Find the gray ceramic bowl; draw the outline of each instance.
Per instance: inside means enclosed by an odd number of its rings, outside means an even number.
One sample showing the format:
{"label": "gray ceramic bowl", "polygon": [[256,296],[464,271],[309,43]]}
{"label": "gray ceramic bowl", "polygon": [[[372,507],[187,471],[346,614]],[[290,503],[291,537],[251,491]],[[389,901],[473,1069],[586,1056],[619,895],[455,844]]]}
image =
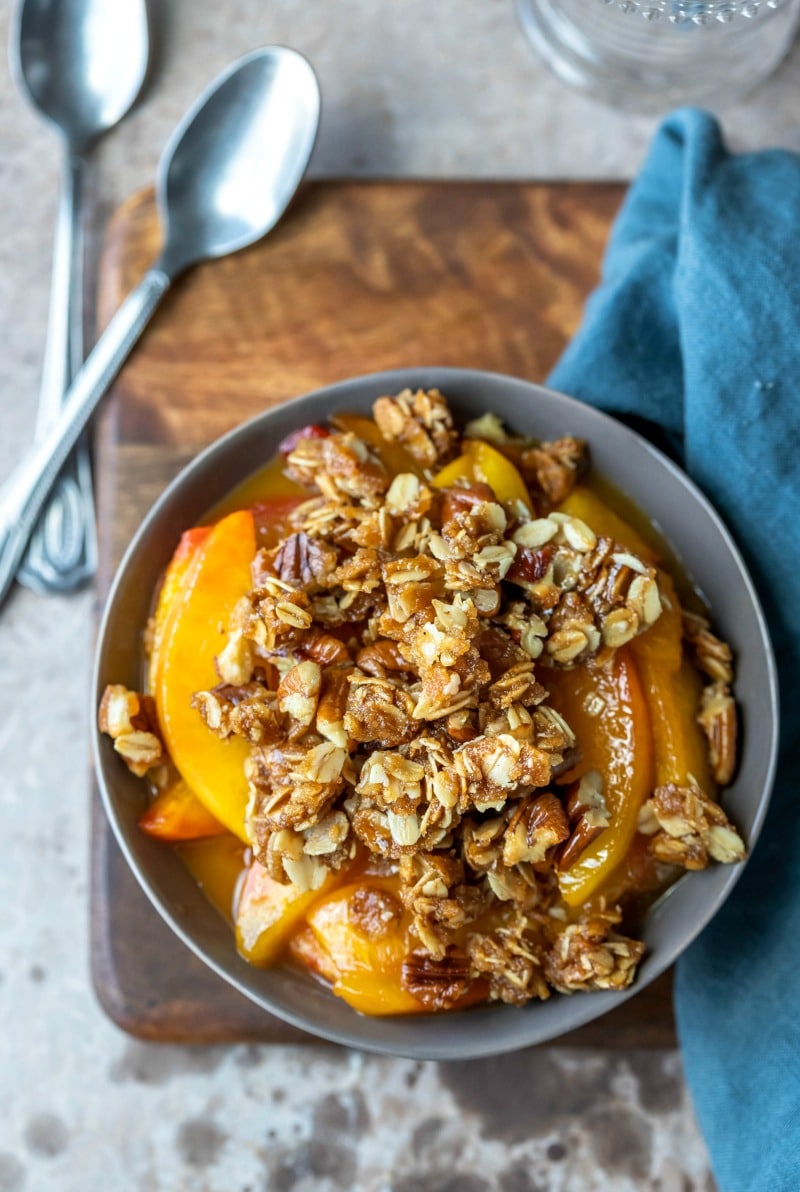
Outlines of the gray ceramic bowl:
{"label": "gray ceramic bowl", "polygon": [[[94,679],[93,722],[100,694],[108,682],[139,686],[140,638],[154,588],[183,530],[198,521],[210,507],[275,453],[278,442],[291,430],[343,410],[367,411],[375,397],[411,386],[440,387],[459,418],[468,419],[491,409],[514,430],[542,438],[571,433],[589,440],[595,466],[650,515],[674,547],[711,606],[718,629],[733,646],[737,660],[737,692],[744,730],[742,758],[734,785],[725,794],[725,805],[751,848],[760,830],[771,787],[776,757],[777,705],[774,662],[762,612],[741,558],[720,518],[685,475],[647,442],[616,421],[572,399],[533,384],[496,374],[454,369],[424,368],[375,374],[333,385],[258,416],[209,447],[173,482],[146,518],[119,567],[100,631]],[[313,1034],[362,1049],[423,1059],[455,1059],[494,1055],[551,1039],[609,1011],[660,975],[692,941],[720,907],[740,875],[742,866],[715,866],[680,880],[649,913],[644,934],[647,951],[634,987],[623,994],[607,992],[561,996],[520,1009],[496,1004],[451,1014],[388,1018],[361,1017],[316,981],[286,966],[264,971],[249,966],[236,952],[232,931],[210,905],[176,855],[136,829],[146,799],[142,784],[125,770],[108,741],[95,732],[96,766],[106,811],[125,856],[149,898],[180,939],[220,975],[263,1008]]]}

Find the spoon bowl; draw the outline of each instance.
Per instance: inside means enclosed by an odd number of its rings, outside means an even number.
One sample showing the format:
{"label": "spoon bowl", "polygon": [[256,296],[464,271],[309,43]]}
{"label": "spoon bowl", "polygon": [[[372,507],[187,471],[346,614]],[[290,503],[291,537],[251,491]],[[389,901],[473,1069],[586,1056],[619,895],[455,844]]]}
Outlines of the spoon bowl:
{"label": "spoon bowl", "polygon": [[37,518],[73,445],[157,308],[173,279],[190,265],[240,249],[263,237],[274,227],[300,183],[314,145],[320,108],[319,88],[313,70],[302,56],[288,48],[271,46],[244,56],[208,87],[169,141],[159,167],[159,204],[167,228],[162,254],[121,306],[74,379],[54,424],[0,489],[0,603],[7,594]]}
{"label": "spoon bowl", "polygon": [[172,276],[193,263],[231,253],[258,240],[274,227],[293,195],[313,148],[319,120],[320,96],[316,75],[303,56],[284,47],[269,47],[246,56],[216,80],[215,84],[200,98],[174,132],[162,156],[157,179],[157,195],[160,214],[167,233],[160,266]]}
{"label": "spoon bowl", "polygon": [[150,52],[146,10],[141,0],[69,0],[24,0],[18,11],[18,35],[11,39],[12,65],[20,85],[34,107],[62,131],[73,154],[83,154],[101,134],[119,122],[132,106],[143,84]]}

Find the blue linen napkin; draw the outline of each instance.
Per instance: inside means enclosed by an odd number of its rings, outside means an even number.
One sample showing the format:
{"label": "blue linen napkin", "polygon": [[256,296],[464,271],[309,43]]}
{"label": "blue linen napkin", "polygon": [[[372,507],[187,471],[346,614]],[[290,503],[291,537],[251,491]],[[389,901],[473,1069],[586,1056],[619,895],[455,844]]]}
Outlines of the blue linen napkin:
{"label": "blue linen napkin", "polygon": [[717,122],[704,112],[684,108],[672,114],[658,130],[645,163],[620,212],[608,246],[601,285],[587,303],[583,325],[549,379],[553,386],[607,411],[648,421],[667,436],[687,470],[724,516],[750,566],[763,601],[779,661],[782,713],[782,745],[777,784],[763,833],[738,885],[723,909],[678,964],[675,996],[678,1027],[688,1081],[721,1192],[796,1192],[800,1187],[800,699],[794,690],[800,671],[800,156],[776,149],[738,156],[726,151]]}

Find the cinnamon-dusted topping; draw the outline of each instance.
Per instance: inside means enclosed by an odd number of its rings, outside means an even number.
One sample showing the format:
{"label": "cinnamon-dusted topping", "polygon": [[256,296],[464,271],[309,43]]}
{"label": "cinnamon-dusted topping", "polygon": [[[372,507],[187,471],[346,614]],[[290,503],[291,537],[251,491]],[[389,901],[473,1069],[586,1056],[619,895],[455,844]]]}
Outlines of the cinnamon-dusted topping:
{"label": "cinnamon-dusted topping", "polygon": [[721,807],[706,795],[698,785],[680,786],[669,784],[657,788],[652,797],[643,805],[639,817],[638,828],[640,832],[650,837],[650,848],[654,856],[661,861],[682,866],[690,870],[706,868],[710,859],[726,864],[744,860],[746,851],[743,841]]}
{"label": "cinnamon-dusted topping", "polygon": [[113,739],[115,750],[122,758],[129,770],[138,777],[142,777],[163,759],[164,753],[154,702],[151,696],[129,690],[124,685],[108,685],[103,694],[98,713],[98,727]]}

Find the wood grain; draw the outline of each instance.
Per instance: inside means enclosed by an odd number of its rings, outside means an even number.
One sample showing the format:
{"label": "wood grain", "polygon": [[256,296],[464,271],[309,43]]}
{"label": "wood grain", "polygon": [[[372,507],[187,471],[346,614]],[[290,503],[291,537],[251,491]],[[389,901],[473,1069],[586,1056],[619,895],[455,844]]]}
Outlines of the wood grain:
{"label": "wood grain", "polygon": [[[265,242],[232,258],[199,267],[177,285],[123,371],[99,420],[96,460],[101,561],[96,591],[101,604],[117,562],[146,509],[192,454],[232,426],[270,406],[335,380],[394,366],[464,365],[543,380],[576,328],[586,296],[596,283],[610,223],[622,197],[620,187],[594,184],[533,185],[505,183],[310,183],[301,192],[288,215]],[[94,980],[100,1001],[113,1019],[128,1032],[159,1040],[210,1042],[242,1040],[293,1041],[306,1037],[265,1014],[223,983],[177,941],[138,889],[97,806],[93,820],[91,949]],[[98,311],[102,327],[159,250],[159,230],[151,192],[141,192],[118,210],[110,225],[100,271]],[[609,1047],[674,1045],[669,978],[664,978],[606,1017],[564,1038],[564,1044]]]}

